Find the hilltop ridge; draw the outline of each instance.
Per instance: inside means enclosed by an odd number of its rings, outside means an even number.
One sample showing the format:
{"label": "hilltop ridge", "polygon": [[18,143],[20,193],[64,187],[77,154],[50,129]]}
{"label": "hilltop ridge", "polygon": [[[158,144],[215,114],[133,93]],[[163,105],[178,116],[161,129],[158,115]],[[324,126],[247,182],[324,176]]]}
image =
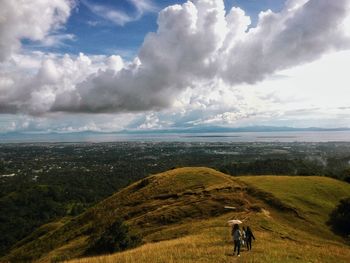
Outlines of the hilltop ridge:
{"label": "hilltop ridge", "polygon": [[224,208],[224,204],[235,205],[243,208],[247,201],[246,199],[229,193],[238,192],[244,187],[244,183],[232,179],[232,177],[209,168],[199,167],[197,168],[181,168],[150,176],[132,184],[104,200],[81,215],[68,220],[62,224],[56,224],[58,229],[52,229],[46,234],[43,230],[39,234],[34,231],[32,238],[28,237],[14,246],[10,254],[4,258],[30,260],[34,259],[49,260],[54,254],[54,258],[69,258],[84,255],[90,246],[89,236],[97,235],[119,218],[125,219],[135,232],[142,235],[145,241],[158,241],[162,238],[155,237],[158,230],[165,228],[169,225],[176,224],[186,220],[203,219],[219,215],[227,212]]}

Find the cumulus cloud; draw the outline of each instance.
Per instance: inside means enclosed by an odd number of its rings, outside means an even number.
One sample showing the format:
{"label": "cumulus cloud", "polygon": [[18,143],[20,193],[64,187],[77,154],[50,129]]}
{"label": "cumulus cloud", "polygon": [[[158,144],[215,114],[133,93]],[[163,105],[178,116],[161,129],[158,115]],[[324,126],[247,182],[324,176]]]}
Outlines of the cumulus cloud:
{"label": "cumulus cloud", "polygon": [[229,80],[231,84],[238,84],[243,82],[254,83],[263,79],[268,75],[280,70],[285,69],[313,61],[319,58],[324,54],[332,50],[341,50],[350,48],[350,41],[344,30],[343,23],[345,18],[349,16],[349,6],[350,2],[347,0],[333,1],[321,0],[299,1],[291,1],[287,2],[285,9],[278,13],[274,13],[270,10],[265,12],[260,13],[257,27],[250,30],[245,35],[242,41],[237,41],[229,52],[225,61],[224,77]]}
{"label": "cumulus cloud", "polygon": [[[42,55],[42,62],[29,70],[21,67],[15,59],[2,63],[0,77],[0,112],[25,112],[33,114],[40,114],[48,112],[83,112],[90,113],[155,111],[166,108],[179,102],[176,98],[186,90],[203,88],[216,89],[211,83],[220,83],[229,88],[239,84],[256,83],[279,71],[314,61],[329,52],[350,49],[350,37],[344,24],[350,13],[348,0],[329,1],[325,0],[288,0],[282,12],[276,13],[269,10],[261,13],[256,27],[250,27],[250,18],[239,8],[225,9],[223,0],[193,0],[180,5],[167,7],[159,13],[157,32],[148,34],[139,50],[138,56],[132,61],[124,62],[119,56],[92,58],[82,54],[78,57]],[[69,14],[69,2],[56,0],[50,9],[55,10],[59,7],[66,6],[67,12],[61,12],[60,19],[53,17],[50,26],[41,29],[42,34],[34,39],[43,39],[55,28],[63,23]],[[212,122],[219,119],[234,120],[234,107],[224,112],[217,112]],[[19,28],[13,27],[13,41],[19,43],[20,39],[27,37]],[[150,8],[147,1],[132,1],[139,10]],[[147,122],[155,125],[159,123],[153,116]],[[249,116],[254,115],[254,109],[249,109]],[[8,30],[2,27],[0,32]]]}
{"label": "cumulus cloud", "polygon": [[11,113],[22,112],[36,115],[47,112],[52,110],[52,104],[59,105],[62,103],[72,103],[73,97],[68,97],[62,102],[60,101],[65,93],[75,91],[77,85],[99,70],[113,70],[114,73],[121,66],[122,60],[119,56],[105,57],[106,56],[89,57],[81,53],[79,56],[64,55],[64,56],[49,54],[47,55],[39,52],[35,54],[31,53],[28,55],[13,55],[13,59],[3,64],[1,69],[0,80],[3,84],[0,88],[0,107],[2,113]]}
{"label": "cumulus cloud", "polygon": [[[57,40],[57,35],[56,37],[52,35],[64,25],[70,15],[71,10],[74,5],[73,0],[57,0],[47,1],[35,0],[31,1],[11,0],[2,0],[0,4],[0,62],[11,56],[12,53],[18,51],[21,45],[21,40],[26,39],[34,41],[45,41],[48,37],[52,39],[54,38]],[[53,44],[57,42],[55,41],[49,41]]]}
{"label": "cumulus cloud", "polygon": [[116,115],[106,114],[93,115],[81,114],[76,115],[60,113],[53,113],[48,116],[8,115],[5,114],[0,117],[0,134],[14,131],[21,132],[32,132],[36,133],[51,132],[67,133],[87,131],[108,132],[120,131],[127,127],[137,115],[131,114],[120,114]]}

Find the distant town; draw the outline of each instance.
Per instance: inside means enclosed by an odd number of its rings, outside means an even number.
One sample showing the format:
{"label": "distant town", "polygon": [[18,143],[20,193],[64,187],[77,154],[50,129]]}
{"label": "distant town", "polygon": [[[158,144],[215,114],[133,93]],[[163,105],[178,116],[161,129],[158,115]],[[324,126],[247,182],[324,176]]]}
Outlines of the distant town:
{"label": "distant town", "polygon": [[[44,182],[46,177],[86,176],[113,177],[123,177],[132,180],[176,167],[189,166],[209,166],[236,175],[270,173],[276,173],[275,168],[272,164],[279,162],[299,161],[302,166],[295,166],[293,171],[283,171],[283,167],[279,167],[281,174],[302,175],[318,174],[335,177],[342,179],[347,176],[347,172],[350,167],[350,143],[339,142],[325,143],[288,143],[274,142],[264,143],[260,142],[248,143],[169,142],[116,142],[112,143],[46,143],[20,144],[0,144],[0,176],[4,182],[12,177],[21,177],[36,182]],[[260,162],[265,162],[265,171],[256,171]]]}

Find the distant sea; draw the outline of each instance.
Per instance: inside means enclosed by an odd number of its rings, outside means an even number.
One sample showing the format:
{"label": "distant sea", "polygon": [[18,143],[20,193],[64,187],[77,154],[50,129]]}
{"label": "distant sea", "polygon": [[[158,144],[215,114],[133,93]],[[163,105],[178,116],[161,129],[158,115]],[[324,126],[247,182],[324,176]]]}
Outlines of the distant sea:
{"label": "distant sea", "polygon": [[290,131],[286,132],[231,132],[209,133],[161,133],[131,134],[109,133],[83,133],[55,134],[0,134],[0,143],[33,143],[37,142],[58,143],[87,142],[91,143],[110,142],[189,142],[268,142],[350,142],[350,131]]}

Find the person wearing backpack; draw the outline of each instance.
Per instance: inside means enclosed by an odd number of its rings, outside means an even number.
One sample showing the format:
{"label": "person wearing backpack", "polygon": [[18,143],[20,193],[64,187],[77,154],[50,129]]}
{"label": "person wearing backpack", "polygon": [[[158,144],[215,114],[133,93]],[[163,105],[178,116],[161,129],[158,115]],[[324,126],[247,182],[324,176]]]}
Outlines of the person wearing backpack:
{"label": "person wearing backpack", "polygon": [[231,234],[233,238],[234,244],[234,250],[233,254],[234,256],[237,249],[237,256],[241,256],[240,255],[241,239],[242,235],[238,224],[236,224],[232,227],[232,231]]}
{"label": "person wearing backpack", "polygon": [[255,239],[255,238],[249,226],[248,226],[246,230],[246,242],[247,250],[251,250],[252,248],[252,239],[256,240]]}

